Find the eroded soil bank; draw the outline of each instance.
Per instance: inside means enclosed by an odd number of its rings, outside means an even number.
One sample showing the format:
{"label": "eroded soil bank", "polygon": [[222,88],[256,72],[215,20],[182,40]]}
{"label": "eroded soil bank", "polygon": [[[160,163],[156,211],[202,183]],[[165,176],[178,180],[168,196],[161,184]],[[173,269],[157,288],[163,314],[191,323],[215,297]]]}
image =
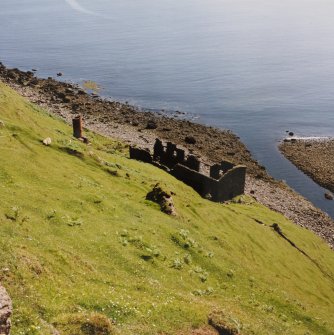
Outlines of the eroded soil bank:
{"label": "eroded soil bank", "polygon": [[0,79],[32,102],[46,109],[52,114],[57,115],[70,122],[75,115],[79,114],[83,116],[86,127],[97,132],[123,141],[129,144],[135,144],[141,147],[152,148],[156,136],[165,141],[172,141],[200,158],[204,166],[219,162],[223,159],[228,160],[235,164],[242,164],[247,166],[246,194],[253,196],[257,201],[274,210],[281,213],[297,224],[313,231],[329,243],[334,249],[334,222],[329,216],[318,209],[303,197],[292,190],[284,183],[275,180],[267,174],[266,169],[253,159],[249,151],[236,135],[227,130],[223,130],[163,115],[163,113],[156,113],[141,111],[135,107],[122,103],[103,99],[95,94],[89,94],[77,85],[61,82],[51,78],[45,79],[37,78],[32,71],[24,72],[17,69],[8,69],[0,63]]}
{"label": "eroded soil bank", "polygon": [[333,192],[334,192],[334,139],[328,139],[294,139],[283,141],[279,147],[281,151],[285,156],[288,159],[302,171],[313,179],[317,183],[323,187]]}

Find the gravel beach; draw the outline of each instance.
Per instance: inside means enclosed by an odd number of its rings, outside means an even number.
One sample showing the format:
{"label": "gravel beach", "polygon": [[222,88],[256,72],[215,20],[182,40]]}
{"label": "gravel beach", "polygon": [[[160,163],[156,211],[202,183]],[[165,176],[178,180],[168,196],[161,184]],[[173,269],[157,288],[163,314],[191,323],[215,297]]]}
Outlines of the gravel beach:
{"label": "gravel beach", "polygon": [[186,120],[182,120],[177,117],[167,117],[163,112],[157,113],[144,111],[124,103],[106,100],[93,93],[89,94],[77,85],[58,81],[52,78],[45,79],[37,78],[32,71],[24,72],[17,69],[8,69],[0,63],[0,79],[30,101],[46,109],[50,113],[61,117],[70,123],[73,117],[78,114],[83,115],[85,127],[107,136],[124,141],[129,144],[152,149],[156,137],[166,141],[172,141],[200,158],[204,166],[219,162],[224,159],[236,164],[242,164],[247,166],[246,194],[251,196],[264,205],[284,215],[296,224],[311,230],[325,240],[334,249],[334,222],[329,216],[314,206],[303,197],[295,192],[284,183],[273,179],[259,163],[253,159],[249,151],[236,135],[228,130],[223,130],[199,124]]}
{"label": "gravel beach", "polygon": [[333,192],[334,192],[334,139],[330,138],[308,138],[302,139],[292,139],[283,141],[279,147],[281,151],[285,156],[288,159],[302,171],[313,179],[317,183],[323,187]]}

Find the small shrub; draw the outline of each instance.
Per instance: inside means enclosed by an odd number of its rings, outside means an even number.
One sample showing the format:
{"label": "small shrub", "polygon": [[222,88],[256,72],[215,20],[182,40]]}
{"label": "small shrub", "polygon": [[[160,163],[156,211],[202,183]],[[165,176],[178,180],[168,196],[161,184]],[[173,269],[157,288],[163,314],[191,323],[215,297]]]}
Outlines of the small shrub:
{"label": "small shrub", "polygon": [[51,212],[47,214],[47,219],[50,220],[54,219],[55,218],[57,214],[56,210],[52,210]]}
{"label": "small shrub", "polygon": [[20,210],[19,207],[15,206],[13,207],[12,207],[8,213],[5,213],[6,218],[12,221],[17,221],[18,219]]}
{"label": "small shrub", "polygon": [[171,237],[171,240],[176,244],[185,249],[194,248],[199,248],[199,246],[197,242],[192,238],[189,235],[189,231],[184,229],[180,229],[177,234],[173,234]]}
{"label": "small shrub", "polygon": [[181,270],[183,267],[184,263],[178,258],[177,258],[173,260],[172,263],[171,267],[177,270]]}
{"label": "small shrub", "polygon": [[208,252],[206,255],[206,257],[211,258],[215,257],[214,256],[214,253],[212,252]]}
{"label": "small shrub", "polygon": [[192,258],[190,254],[186,254],[184,257],[184,259],[183,259],[185,264],[190,265],[192,262]]}
{"label": "small shrub", "polygon": [[81,226],[83,223],[82,219],[78,217],[67,217],[67,225],[71,227],[77,226]]}
{"label": "small shrub", "polygon": [[227,278],[228,276],[231,280],[234,276],[235,275],[233,270],[231,268],[227,273]]}
{"label": "small shrub", "polygon": [[198,296],[208,296],[214,293],[214,289],[212,287],[208,287],[208,288],[204,290],[198,289],[199,290],[195,290],[191,293],[193,293],[193,295]]}
{"label": "small shrub", "polygon": [[203,283],[207,281],[208,280],[208,276],[209,276],[208,272],[203,269],[199,266],[196,267],[189,271],[190,274],[195,274]]}

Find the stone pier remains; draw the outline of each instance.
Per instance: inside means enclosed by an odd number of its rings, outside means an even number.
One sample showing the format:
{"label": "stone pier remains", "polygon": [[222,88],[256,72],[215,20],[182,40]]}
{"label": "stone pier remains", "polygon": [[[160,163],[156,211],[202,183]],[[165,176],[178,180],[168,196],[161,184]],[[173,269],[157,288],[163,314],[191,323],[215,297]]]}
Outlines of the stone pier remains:
{"label": "stone pier remains", "polygon": [[223,161],[219,164],[215,164],[210,167],[209,175],[200,172],[201,164],[197,157],[193,155],[186,155],[184,150],[178,148],[175,144],[168,142],[164,145],[161,140],[156,139],[153,150],[153,156],[148,149],[142,149],[135,147],[130,147],[130,158],[152,164],[168,172],[179,180],[190,186],[202,196],[215,202],[222,202],[230,200],[236,196],[244,194],[246,171],[246,167],[241,165],[236,165],[227,161]]}

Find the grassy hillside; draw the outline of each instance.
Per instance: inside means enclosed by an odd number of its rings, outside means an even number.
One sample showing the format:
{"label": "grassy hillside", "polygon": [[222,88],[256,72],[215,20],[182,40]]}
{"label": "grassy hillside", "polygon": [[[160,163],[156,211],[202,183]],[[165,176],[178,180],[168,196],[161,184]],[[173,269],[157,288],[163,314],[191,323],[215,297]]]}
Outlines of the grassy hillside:
{"label": "grassy hillside", "polygon": [[[13,334],[46,335],[59,333],[68,335],[117,334],[184,334],[207,323],[208,315],[214,311],[216,316],[245,334],[334,334],[334,254],[324,242],[308,231],[296,226],[280,215],[271,211],[248,198],[222,205],[204,200],[191,189],[164,172],[149,165],[127,159],[127,149],[119,143],[88,132],[92,144],[88,146],[72,138],[70,127],[24,100],[0,82],[0,119],[4,124],[0,129],[0,281],[8,290],[14,302]],[[175,218],[161,212],[158,205],[145,199],[146,195],[158,181],[165,190],[172,192],[177,214]],[[301,253],[270,226],[277,222],[283,233],[305,253]],[[44,146],[40,141],[51,136],[52,146]]]}

